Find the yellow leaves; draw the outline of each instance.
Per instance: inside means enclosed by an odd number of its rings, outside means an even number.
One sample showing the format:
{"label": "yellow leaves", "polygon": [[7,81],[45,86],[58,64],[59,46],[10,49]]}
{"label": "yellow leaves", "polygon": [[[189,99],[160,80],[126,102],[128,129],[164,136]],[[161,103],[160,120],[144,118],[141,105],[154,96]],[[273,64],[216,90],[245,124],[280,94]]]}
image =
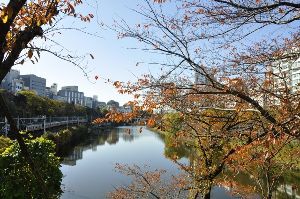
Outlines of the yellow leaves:
{"label": "yellow leaves", "polygon": [[13,9],[10,7],[5,7],[1,12],[0,18],[1,18],[3,23],[7,23],[7,21],[11,18],[13,13]]}
{"label": "yellow leaves", "polygon": [[4,24],[5,23],[6,23],[8,19],[8,15],[3,15],[5,16],[1,16],[1,18]]}

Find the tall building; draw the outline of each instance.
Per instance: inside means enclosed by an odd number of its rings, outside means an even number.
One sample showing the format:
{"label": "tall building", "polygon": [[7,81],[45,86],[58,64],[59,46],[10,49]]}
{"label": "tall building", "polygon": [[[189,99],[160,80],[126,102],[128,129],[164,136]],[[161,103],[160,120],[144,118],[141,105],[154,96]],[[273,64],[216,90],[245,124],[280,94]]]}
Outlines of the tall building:
{"label": "tall building", "polygon": [[279,93],[281,89],[285,89],[285,85],[291,90],[289,91],[293,93],[300,89],[300,58],[295,59],[297,60],[281,60],[273,63],[272,67],[272,71],[274,80],[274,85],[276,90],[277,89]]}
{"label": "tall building", "polygon": [[29,89],[35,91],[38,95],[42,96],[46,96],[46,79],[44,78],[39,77],[33,74],[29,74],[27,75],[22,75],[20,76],[24,82],[24,86],[28,87]]}
{"label": "tall building", "polygon": [[58,86],[57,83],[53,83],[50,88],[50,91],[55,95],[57,95],[58,90],[57,89]]}
{"label": "tall building", "polygon": [[89,97],[84,97],[85,101],[84,99],[84,104],[86,107],[93,108],[93,98]]}
{"label": "tall building", "polygon": [[111,100],[107,102],[107,106],[109,110],[117,110],[119,107],[119,102],[113,101],[115,100]]}
{"label": "tall building", "polygon": [[65,98],[68,103],[72,103],[77,104],[84,106],[84,93],[78,91],[78,86],[64,86],[66,87],[62,87],[62,89],[58,91],[58,96],[65,97]]}
{"label": "tall building", "polygon": [[11,86],[9,91],[13,92],[11,93],[16,93],[24,89],[24,81],[21,79],[13,79],[11,83]]}
{"label": "tall building", "polygon": [[93,99],[94,101],[98,101],[98,96],[97,95],[93,95]]}
{"label": "tall building", "polygon": [[2,82],[0,86],[1,88],[5,89],[10,92],[12,93],[16,93],[24,88],[24,83],[20,78],[20,72],[17,70],[12,69],[5,77]]}

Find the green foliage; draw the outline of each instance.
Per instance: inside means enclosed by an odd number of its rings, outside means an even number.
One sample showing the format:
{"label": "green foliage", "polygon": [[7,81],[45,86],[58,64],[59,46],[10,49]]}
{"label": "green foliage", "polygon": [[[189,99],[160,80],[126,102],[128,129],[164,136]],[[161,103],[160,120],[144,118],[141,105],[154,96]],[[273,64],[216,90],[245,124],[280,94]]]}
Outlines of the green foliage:
{"label": "green foliage", "polygon": [[[0,154],[0,198],[6,199],[33,198],[43,198],[42,190],[38,181],[34,176],[27,162],[21,154],[20,148],[17,142],[15,140],[11,146],[7,148],[4,152]],[[62,192],[60,186],[61,186],[62,174],[59,168],[60,164],[59,158],[54,155],[54,150],[55,146],[53,142],[44,138],[38,138],[33,140],[26,140],[26,144],[31,157],[34,163],[46,185],[48,193],[51,198],[58,198]]]}
{"label": "green foliage", "polygon": [[180,114],[181,113],[168,113],[164,115],[162,119],[163,125],[161,126],[165,129],[163,130],[173,134],[176,133],[182,129],[183,118],[182,117]]}
{"label": "green foliage", "polygon": [[10,146],[12,143],[10,139],[6,137],[2,136],[0,136],[0,153],[4,152],[6,148]]}
{"label": "green foliage", "polygon": [[46,97],[42,97],[35,94],[34,92],[30,91],[20,91],[18,94],[16,101],[16,105],[18,108],[18,115],[24,115],[35,116],[39,115],[54,116],[74,116],[72,115],[80,116],[84,116],[86,115],[86,111],[85,107],[55,100],[50,99]]}
{"label": "green foliage", "polygon": [[79,127],[74,127],[67,129],[62,130],[56,133],[49,133],[49,132],[43,135],[46,138],[53,141],[56,144],[57,150],[62,147],[69,144],[73,143],[77,143],[77,142],[82,140],[86,135],[87,137],[87,127],[83,126],[77,126]]}

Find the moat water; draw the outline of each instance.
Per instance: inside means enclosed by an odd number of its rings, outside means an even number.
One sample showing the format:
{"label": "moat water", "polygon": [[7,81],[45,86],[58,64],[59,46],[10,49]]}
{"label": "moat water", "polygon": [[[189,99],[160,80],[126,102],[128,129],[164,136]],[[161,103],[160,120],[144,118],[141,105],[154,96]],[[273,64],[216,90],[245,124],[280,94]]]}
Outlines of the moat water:
{"label": "moat water", "polygon": [[[143,127],[142,133],[139,132],[140,127],[130,127],[126,126],[107,130],[100,130],[96,135],[92,136],[87,140],[70,150],[63,160],[61,166],[61,170],[64,176],[62,184],[64,192],[60,199],[98,199],[105,198],[108,192],[113,191],[116,187],[129,184],[131,179],[115,170],[116,163],[132,165],[135,164],[140,166],[147,165],[151,170],[158,169],[163,169],[167,170],[168,174],[176,174],[180,172],[177,165],[172,162],[166,155],[165,143],[162,136]],[[219,199],[226,199],[237,198],[231,196],[226,190],[226,188],[215,186],[212,191],[212,198]],[[297,191],[290,196],[297,199]],[[179,161],[188,162],[188,159],[183,158]],[[260,198],[258,195],[253,198]],[[130,134],[127,132],[130,128]],[[278,198],[285,198],[283,197],[275,197]]]}

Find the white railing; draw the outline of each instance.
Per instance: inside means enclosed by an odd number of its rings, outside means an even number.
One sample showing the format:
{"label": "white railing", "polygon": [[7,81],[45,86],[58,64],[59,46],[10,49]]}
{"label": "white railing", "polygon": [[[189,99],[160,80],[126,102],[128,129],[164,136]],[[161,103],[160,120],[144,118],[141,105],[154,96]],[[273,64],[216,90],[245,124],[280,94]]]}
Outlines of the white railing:
{"label": "white railing", "polygon": [[[17,125],[20,130],[31,131],[35,131],[42,130],[46,133],[46,129],[55,127],[72,125],[86,123],[88,119],[81,117],[37,117],[35,118],[14,118],[16,121]],[[4,119],[0,119],[0,133],[4,133],[7,136],[8,131],[10,130],[10,126],[7,121],[5,117]]]}

